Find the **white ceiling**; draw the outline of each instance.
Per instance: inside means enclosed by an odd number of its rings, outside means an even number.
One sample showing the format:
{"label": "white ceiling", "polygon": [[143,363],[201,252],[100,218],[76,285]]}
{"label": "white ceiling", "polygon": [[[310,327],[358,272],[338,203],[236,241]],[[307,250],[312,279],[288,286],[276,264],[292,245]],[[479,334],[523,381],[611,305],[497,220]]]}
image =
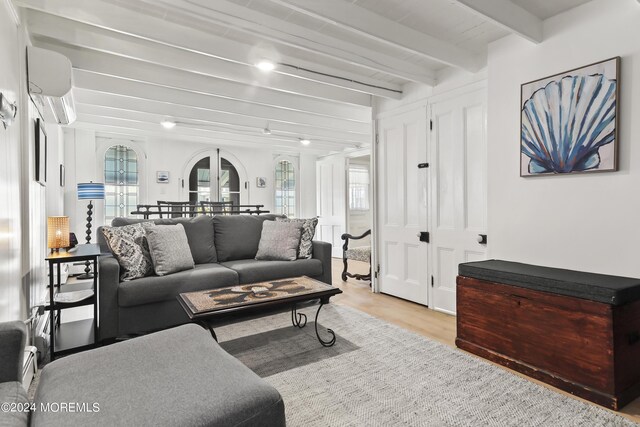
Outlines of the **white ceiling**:
{"label": "white ceiling", "polygon": [[[371,140],[371,108],[373,96],[401,99],[403,86],[410,81],[437,86],[436,72],[450,66],[474,73],[486,65],[487,46],[491,42],[512,33],[537,43],[544,40],[541,21],[589,0],[174,0],[13,0],[25,10],[25,20],[34,45],[64,53],[73,63],[78,120],[75,127],[134,137],[170,137],[175,139],[250,146],[269,146],[282,151],[306,150],[322,154],[369,145]],[[279,64],[274,72],[266,74],[253,65],[261,58],[273,59]],[[168,132],[158,123],[168,117],[179,124]],[[299,138],[310,138],[313,144],[301,148]],[[273,131],[269,136],[261,132],[266,125]]]}

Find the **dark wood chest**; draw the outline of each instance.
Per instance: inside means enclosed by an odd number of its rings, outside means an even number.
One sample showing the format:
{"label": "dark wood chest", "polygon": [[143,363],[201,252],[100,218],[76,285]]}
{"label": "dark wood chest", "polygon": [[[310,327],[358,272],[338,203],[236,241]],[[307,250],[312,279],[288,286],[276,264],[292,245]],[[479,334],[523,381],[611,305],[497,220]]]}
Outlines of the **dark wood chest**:
{"label": "dark wood chest", "polygon": [[[568,280],[567,270],[559,270],[565,275],[556,276],[553,269],[542,267],[518,270],[515,263],[502,264],[492,260],[473,264],[483,266],[480,272],[461,264],[457,284],[457,334],[456,343],[458,347],[601,405],[617,410],[640,395],[640,300],[636,296],[636,290],[640,290],[640,280],[573,272],[577,274],[575,283]],[[613,280],[600,289],[597,284],[606,279]],[[539,275],[528,281],[527,274],[541,274],[543,281]],[[499,266],[499,271],[492,275],[491,266]],[[524,274],[509,275],[513,271]]]}

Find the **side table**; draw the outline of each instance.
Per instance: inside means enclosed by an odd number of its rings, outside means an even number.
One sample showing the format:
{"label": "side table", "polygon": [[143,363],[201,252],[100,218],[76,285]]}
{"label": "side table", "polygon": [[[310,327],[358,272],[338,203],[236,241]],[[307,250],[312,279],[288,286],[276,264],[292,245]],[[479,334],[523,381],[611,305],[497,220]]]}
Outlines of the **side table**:
{"label": "side table", "polygon": [[[45,258],[49,267],[49,305],[45,308],[49,310],[50,320],[50,360],[54,360],[56,355],[61,355],[94,347],[97,342],[98,332],[97,296],[98,292],[98,274],[97,261],[101,253],[100,246],[96,244],[83,244],[77,246],[70,252],[54,252]],[[56,295],[65,293],[61,290],[61,264],[80,261],[92,261],[94,274],[92,282],[76,285],[73,290],[92,290],[94,295],[76,302],[56,302]],[[93,319],[88,319],[60,324],[60,310],[82,306],[93,305]],[[57,266],[57,280],[54,284],[54,266]]]}

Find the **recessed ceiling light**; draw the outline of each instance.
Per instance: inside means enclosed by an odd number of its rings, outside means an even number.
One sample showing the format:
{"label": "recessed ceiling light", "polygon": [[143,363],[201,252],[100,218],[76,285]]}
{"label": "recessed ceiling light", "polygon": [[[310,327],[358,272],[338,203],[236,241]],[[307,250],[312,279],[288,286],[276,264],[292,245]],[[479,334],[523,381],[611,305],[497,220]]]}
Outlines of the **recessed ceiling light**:
{"label": "recessed ceiling light", "polygon": [[262,71],[267,72],[269,72],[275,69],[275,63],[269,60],[260,60],[259,62],[255,64],[257,68],[258,68]]}
{"label": "recessed ceiling light", "polygon": [[176,122],[169,120],[164,120],[159,123],[166,129],[171,129],[175,127],[176,126]]}
{"label": "recessed ceiling light", "polygon": [[300,141],[301,144],[305,145],[309,145],[311,142],[310,140],[305,138],[301,138]]}

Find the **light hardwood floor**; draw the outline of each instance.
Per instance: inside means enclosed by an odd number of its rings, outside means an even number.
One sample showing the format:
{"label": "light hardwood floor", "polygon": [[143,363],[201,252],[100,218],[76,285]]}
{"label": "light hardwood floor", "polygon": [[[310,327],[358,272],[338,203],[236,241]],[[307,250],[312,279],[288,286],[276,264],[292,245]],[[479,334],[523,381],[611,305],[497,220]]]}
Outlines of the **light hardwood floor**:
{"label": "light hardwood floor", "polygon": [[[351,279],[345,282],[341,280],[342,260],[333,259],[333,285],[344,291],[332,299],[333,302],[360,310],[372,316],[396,325],[428,338],[433,339],[455,348],[456,326],[455,317],[431,310],[421,305],[387,295],[372,293],[368,283]],[[640,397],[616,413],[640,423]],[[350,262],[350,273],[365,273],[369,270],[366,263]],[[568,393],[522,375],[514,371],[508,371],[566,395],[570,395]],[[593,404],[582,399],[572,396],[577,399]],[[502,369],[508,369],[496,364]]]}

